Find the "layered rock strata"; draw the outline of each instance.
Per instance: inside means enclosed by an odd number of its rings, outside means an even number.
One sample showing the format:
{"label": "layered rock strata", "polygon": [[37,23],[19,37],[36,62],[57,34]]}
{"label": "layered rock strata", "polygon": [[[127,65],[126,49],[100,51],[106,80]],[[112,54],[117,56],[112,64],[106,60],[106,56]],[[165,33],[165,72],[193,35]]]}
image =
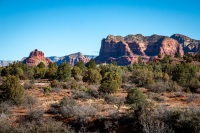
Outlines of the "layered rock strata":
{"label": "layered rock strata", "polygon": [[137,35],[129,35],[124,37],[120,36],[115,36],[111,35],[107,36],[107,38],[102,39],[100,52],[98,57],[96,59],[97,63],[109,63],[113,61],[115,61],[120,65],[126,65],[131,64],[138,61],[138,57],[142,58],[144,62],[149,61],[149,59],[155,58],[160,54],[163,58],[165,55],[169,55],[173,57],[177,53],[182,56],[184,55],[183,43],[182,45],[179,40],[172,36],[172,37],[163,36],[157,35],[148,36],[144,36],[140,34],[135,34]]}
{"label": "layered rock strata", "polygon": [[48,58],[44,57],[44,53],[41,51],[39,51],[36,49],[30,53],[29,57],[25,58],[22,59],[22,61],[23,63],[28,65],[29,66],[36,66],[41,62],[42,62],[46,65],[44,66],[49,66],[47,65],[51,62],[54,62],[52,61]]}

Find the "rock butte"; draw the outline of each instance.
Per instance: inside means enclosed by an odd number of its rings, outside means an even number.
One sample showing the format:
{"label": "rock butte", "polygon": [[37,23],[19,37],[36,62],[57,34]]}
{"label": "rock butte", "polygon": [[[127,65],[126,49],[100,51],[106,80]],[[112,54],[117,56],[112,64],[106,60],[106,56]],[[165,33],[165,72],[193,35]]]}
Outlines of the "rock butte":
{"label": "rock butte", "polygon": [[39,51],[36,49],[30,53],[29,57],[22,59],[22,62],[28,65],[29,66],[36,66],[41,62],[42,62],[46,65],[44,66],[48,66],[50,62],[54,62],[52,61],[48,58],[46,58],[44,57],[44,53],[41,51]]}
{"label": "rock butte", "polygon": [[[149,36],[144,36],[140,34],[135,34],[137,35],[128,35],[124,37],[120,36],[116,36],[110,35],[105,38],[103,38],[101,42],[101,46],[99,54],[94,60],[98,63],[102,62],[103,63],[111,63],[112,61],[116,61],[118,65],[127,65],[135,63],[133,62],[138,62],[138,57],[142,57],[143,62],[147,62],[153,58],[157,58],[158,54],[160,54],[162,58],[166,55],[169,55],[173,57],[175,56],[175,53],[179,53],[180,57],[181,56],[188,53],[194,54],[198,52],[200,52],[200,40],[195,40],[183,35],[179,34],[175,34],[169,37],[168,36],[164,36],[153,34],[155,35]],[[34,66],[40,64],[38,63],[43,62],[47,67],[49,63],[54,61],[58,65],[62,64],[64,61],[69,62],[73,67],[78,61],[82,60],[85,63],[90,62],[88,61],[92,58],[88,56],[85,56],[81,53],[80,52],[61,57],[49,57],[53,60],[44,57],[44,53],[43,52],[36,49],[29,54],[31,55],[27,58],[22,59],[23,63],[24,63],[30,66]]]}
{"label": "rock butte", "polygon": [[163,58],[165,55],[169,55],[173,57],[175,56],[175,53],[179,53],[181,57],[182,56],[186,53],[190,52],[198,52],[200,51],[199,47],[200,43],[200,41],[192,39],[183,35],[179,34],[175,34],[170,37],[166,36],[156,35],[148,36],[144,36],[140,34],[135,34],[137,35],[129,35],[124,37],[120,36],[115,36],[111,35],[107,36],[107,38],[102,39],[100,52],[98,57],[96,58],[96,62],[98,63],[102,62],[103,63],[109,63],[113,61],[115,61],[120,65],[126,65],[131,64],[138,61],[138,57],[141,56],[144,62],[146,62],[153,58],[157,58],[158,54],[160,54]]}
{"label": "rock butte", "polygon": [[29,66],[34,66],[38,65],[41,62],[43,62],[47,67],[50,62],[54,62],[58,65],[59,65],[65,62],[65,61],[69,63],[70,63],[71,66],[73,66],[78,62],[81,60],[85,63],[89,62],[91,58],[97,57],[95,56],[83,55],[83,54],[79,52],[77,53],[72,54],[61,57],[51,56],[53,57],[46,58],[44,57],[44,53],[41,51],[39,51],[36,49],[30,53],[29,57],[21,59],[23,63],[28,65]]}

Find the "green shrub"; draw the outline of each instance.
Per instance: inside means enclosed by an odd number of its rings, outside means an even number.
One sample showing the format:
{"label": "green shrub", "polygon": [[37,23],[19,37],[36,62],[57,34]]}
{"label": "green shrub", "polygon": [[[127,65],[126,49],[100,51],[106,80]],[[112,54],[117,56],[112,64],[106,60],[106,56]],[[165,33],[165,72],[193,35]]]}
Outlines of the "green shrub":
{"label": "green shrub", "polygon": [[96,63],[94,59],[91,59],[87,64],[88,68],[91,69],[96,69]]}
{"label": "green shrub", "polygon": [[130,106],[132,107],[130,108],[137,109],[139,107],[143,106],[146,102],[146,96],[137,88],[135,88],[129,91],[127,96],[126,99],[126,103]]}
{"label": "green shrub", "polygon": [[122,83],[122,79],[121,77],[118,73],[114,72],[107,72],[101,82],[101,84],[99,88],[100,93],[101,92],[111,94],[109,93],[114,93],[121,87]]}
{"label": "green shrub", "polygon": [[109,94],[117,92],[117,91],[119,87],[117,83],[117,81],[113,80],[115,81],[104,81],[101,85],[99,89],[100,92],[107,93]]}
{"label": "green shrub", "polygon": [[60,87],[58,80],[54,80],[52,81],[51,82],[51,86],[52,88],[59,87]]}
{"label": "green shrub", "polygon": [[187,92],[185,93],[191,93],[190,88],[188,86],[185,91]]}
{"label": "green shrub", "polygon": [[20,83],[20,81],[18,77],[14,76],[9,76],[5,78],[2,85],[0,86],[1,94],[1,99],[4,100],[11,100],[15,102],[16,104],[20,104],[23,100],[24,96],[24,88]]}
{"label": "green shrub", "polygon": [[36,66],[34,68],[34,77],[37,78],[44,78],[47,70],[44,63],[42,62],[41,62]]}
{"label": "green shrub", "polygon": [[58,80],[65,81],[69,80],[71,77],[71,67],[69,63],[63,62],[65,63],[61,64],[58,68],[57,75]]}
{"label": "green shrub", "polygon": [[84,60],[81,60],[75,64],[75,66],[80,68],[81,70],[85,69],[85,65],[83,61]]}
{"label": "green shrub", "polygon": [[158,58],[162,58],[162,56],[159,52],[158,57]]}
{"label": "green shrub", "polygon": [[134,83],[135,83],[139,86],[144,86],[154,83],[154,76],[153,72],[147,69],[148,68],[144,68],[142,69],[137,69],[133,70],[132,76],[131,76],[130,80]]}
{"label": "green shrub", "polygon": [[99,72],[98,70],[94,69],[88,69],[88,70],[84,76],[83,79],[84,82],[88,82],[90,84],[99,84],[101,81],[102,77]]}
{"label": "green shrub", "polygon": [[54,79],[56,78],[57,69],[57,65],[55,63],[51,63],[51,61],[48,66],[48,69],[47,69],[45,77],[47,78]]}
{"label": "green shrub", "polygon": [[72,70],[72,76],[73,76],[75,80],[79,81],[83,80],[81,78],[82,71],[78,66],[74,66]]}

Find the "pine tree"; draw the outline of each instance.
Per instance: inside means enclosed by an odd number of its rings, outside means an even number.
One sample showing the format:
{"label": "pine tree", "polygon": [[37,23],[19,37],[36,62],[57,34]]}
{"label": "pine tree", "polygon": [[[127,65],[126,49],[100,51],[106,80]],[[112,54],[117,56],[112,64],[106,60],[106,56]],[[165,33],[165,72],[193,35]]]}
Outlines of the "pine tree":
{"label": "pine tree", "polygon": [[120,75],[118,73],[114,72],[107,72],[103,78],[101,82],[101,85],[99,89],[100,92],[106,93],[111,94],[109,93],[114,93],[120,88],[122,83],[122,79]]}
{"label": "pine tree", "polygon": [[99,84],[102,78],[102,77],[98,70],[94,69],[88,69],[88,70],[84,76],[83,79],[83,81],[87,82],[91,84]]}
{"label": "pine tree", "polygon": [[56,77],[57,69],[57,65],[55,63],[51,63],[50,61],[46,74],[47,79],[48,78],[55,79]]}
{"label": "pine tree", "polygon": [[95,69],[96,69],[96,64],[94,59],[91,59],[88,64],[88,68]]}
{"label": "pine tree", "polygon": [[65,81],[69,79],[70,79],[71,75],[71,67],[69,63],[64,62],[64,63],[59,66],[58,69],[57,74],[57,78],[60,80]]}

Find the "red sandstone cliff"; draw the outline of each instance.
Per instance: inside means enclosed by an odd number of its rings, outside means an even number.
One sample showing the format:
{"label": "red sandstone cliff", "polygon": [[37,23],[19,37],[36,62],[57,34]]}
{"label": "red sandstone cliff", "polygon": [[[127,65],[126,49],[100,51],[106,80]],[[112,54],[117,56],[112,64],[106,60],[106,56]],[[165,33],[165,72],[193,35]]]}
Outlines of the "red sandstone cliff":
{"label": "red sandstone cliff", "polygon": [[167,55],[171,55],[172,57],[178,52],[181,56],[185,55],[181,44],[176,40],[172,38],[158,35],[146,36],[146,37],[140,34],[136,34],[138,35],[129,35],[125,37],[118,36],[114,36],[110,35],[102,40],[100,52],[99,56],[96,59],[97,63],[103,62],[111,63],[109,62],[115,61],[120,65],[126,65],[131,64],[135,62],[137,62],[138,57],[141,56],[144,62],[148,61],[150,58],[155,57],[159,54],[163,55],[161,56]]}
{"label": "red sandstone cliff", "polygon": [[179,43],[180,44],[181,44],[185,53],[185,54],[190,53],[199,53],[200,51],[200,40],[198,40],[192,39],[184,35],[179,34],[175,34],[170,37],[178,41]]}
{"label": "red sandstone cliff", "polygon": [[36,66],[41,62],[43,62],[47,67],[49,63],[52,62],[49,58],[45,58],[44,55],[45,54],[41,51],[39,51],[36,49],[30,53],[29,57],[21,59],[23,60],[21,61],[29,66]]}
{"label": "red sandstone cliff", "polygon": [[174,56],[176,52],[180,54],[182,57],[184,54],[184,52],[182,46],[178,43],[179,42],[171,38],[166,37],[168,38],[164,38],[161,43],[160,52],[161,56],[168,55]]}

